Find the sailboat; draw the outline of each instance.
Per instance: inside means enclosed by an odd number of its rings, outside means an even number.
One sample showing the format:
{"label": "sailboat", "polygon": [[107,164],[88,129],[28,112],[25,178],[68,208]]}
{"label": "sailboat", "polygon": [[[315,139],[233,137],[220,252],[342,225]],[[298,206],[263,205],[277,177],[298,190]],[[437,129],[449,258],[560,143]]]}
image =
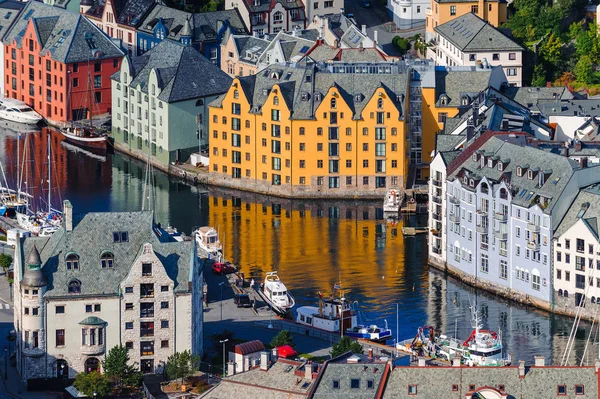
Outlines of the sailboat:
{"label": "sailboat", "polygon": [[66,141],[79,146],[101,150],[106,150],[107,146],[107,136],[96,131],[92,123],[92,109],[93,105],[92,96],[92,88],[90,64],[88,59],[88,69],[87,90],[86,97],[88,101],[87,113],[88,115],[89,126],[74,127],[72,122],[71,126],[60,129],[60,133],[65,137]]}

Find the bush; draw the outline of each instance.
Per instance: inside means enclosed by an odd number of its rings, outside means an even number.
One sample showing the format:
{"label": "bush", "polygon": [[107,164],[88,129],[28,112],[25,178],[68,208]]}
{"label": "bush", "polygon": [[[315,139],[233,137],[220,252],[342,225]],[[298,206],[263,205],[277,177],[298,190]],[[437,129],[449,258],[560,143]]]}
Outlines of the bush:
{"label": "bush", "polygon": [[295,344],[293,340],[293,336],[291,334],[288,330],[282,330],[271,340],[270,344],[272,348],[288,345],[295,348]]}
{"label": "bush", "polygon": [[166,369],[167,378],[172,380],[180,377],[183,384],[184,379],[192,375],[194,371],[198,368],[200,361],[199,355],[192,355],[190,351],[187,350],[182,352],[177,352],[167,358]]}
{"label": "bush", "polygon": [[6,271],[11,265],[13,261],[13,257],[10,255],[2,253],[1,255],[0,253],[0,267],[2,267]]}
{"label": "bush", "polygon": [[398,49],[401,54],[405,54],[406,53],[410,50],[412,46],[409,40],[401,37],[399,36],[395,36],[392,40],[392,44]]}
{"label": "bush", "polygon": [[343,354],[350,351],[356,354],[363,354],[363,348],[361,344],[347,336],[343,336],[338,343],[334,344],[330,353],[332,358],[334,358]]}
{"label": "bush", "polygon": [[111,387],[107,376],[96,371],[88,373],[79,373],[76,377],[73,385],[81,392],[89,397],[94,397],[95,392],[98,398],[106,397],[110,393]]}

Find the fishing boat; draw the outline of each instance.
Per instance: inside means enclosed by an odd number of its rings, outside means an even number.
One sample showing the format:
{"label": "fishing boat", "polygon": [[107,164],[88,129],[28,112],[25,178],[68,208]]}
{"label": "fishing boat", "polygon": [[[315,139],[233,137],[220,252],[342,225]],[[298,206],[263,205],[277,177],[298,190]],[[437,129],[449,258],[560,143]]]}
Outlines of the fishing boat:
{"label": "fishing boat", "polygon": [[262,299],[278,314],[285,315],[295,304],[294,298],[280,279],[276,271],[267,273],[263,284],[258,288],[258,292]]}
{"label": "fishing boat", "polygon": [[397,344],[397,349],[414,356],[421,356],[450,362],[453,357],[461,357],[461,362],[470,366],[505,366],[510,365],[511,361],[510,355],[504,356],[501,337],[494,331],[481,329],[481,328],[476,310],[473,320],[473,330],[467,339],[463,341],[443,335],[436,336],[432,326],[419,327],[416,336],[412,339],[402,341]]}
{"label": "fishing boat", "polygon": [[[343,332],[357,326],[357,317],[356,313],[351,307],[349,303],[344,296],[343,291],[340,286],[336,284],[333,288],[331,297],[325,299],[321,293],[319,293],[319,307],[307,306],[303,306],[297,309],[296,322],[300,324],[316,328],[330,332]],[[336,292],[339,292],[339,297],[336,297]]]}
{"label": "fishing boat", "polygon": [[8,121],[22,124],[35,125],[41,121],[43,117],[27,104],[25,102],[9,98],[0,99],[0,118]]}
{"label": "fishing boat", "polygon": [[221,257],[222,245],[219,239],[217,231],[212,227],[208,226],[204,226],[199,228],[195,233],[195,237],[199,248],[200,248],[207,252],[210,257],[217,258]]}
{"label": "fishing boat", "polygon": [[398,213],[400,209],[400,193],[396,190],[391,189],[387,192],[384,199],[383,208],[384,212],[389,213]]}
{"label": "fishing boat", "polygon": [[387,321],[385,321],[385,328],[381,328],[376,325],[364,326],[366,325],[358,325],[345,331],[345,335],[354,338],[359,338],[378,342],[385,341],[392,338],[392,334],[391,330],[387,327]]}

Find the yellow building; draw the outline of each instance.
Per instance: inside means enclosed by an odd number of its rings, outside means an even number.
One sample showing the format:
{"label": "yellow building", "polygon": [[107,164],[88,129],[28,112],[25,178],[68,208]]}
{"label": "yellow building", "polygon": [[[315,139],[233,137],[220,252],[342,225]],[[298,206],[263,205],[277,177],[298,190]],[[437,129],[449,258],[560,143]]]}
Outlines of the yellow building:
{"label": "yellow building", "polygon": [[431,0],[430,7],[426,11],[426,40],[431,42],[435,37],[434,28],[460,16],[470,13],[475,14],[495,27],[499,26],[507,21],[507,6],[508,4],[506,0],[469,0],[465,1],[459,0]]}
{"label": "yellow building", "polygon": [[403,187],[408,172],[407,119],[408,112],[409,68],[396,63],[358,64],[329,63],[318,67],[314,64],[289,66],[277,65],[271,66],[256,75],[234,79],[230,90],[210,105],[210,172],[226,186],[278,195],[300,197],[382,197],[387,189]]}

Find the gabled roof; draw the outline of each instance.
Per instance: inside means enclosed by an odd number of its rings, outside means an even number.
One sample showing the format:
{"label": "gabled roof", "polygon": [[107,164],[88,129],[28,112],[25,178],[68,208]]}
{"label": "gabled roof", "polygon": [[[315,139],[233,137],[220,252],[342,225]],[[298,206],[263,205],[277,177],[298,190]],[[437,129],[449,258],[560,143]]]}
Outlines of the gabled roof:
{"label": "gabled roof", "polygon": [[596,240],[600,239],[599,233],[600,207],[600,185],[597,184],[581,189],[555,232],[555,236],[559,237],[565,233],[576,223],[581,220],[594,236]]}
{"label": "gabled roof", "polygon": [[251,64],[257,64],[259,58],[263,53],[268,46],[271,41],[251,36],[246,36],[232,35],[232,39],[233,41],[240,60],[246,63]]}
{"label": "gabled roof", "polygon": [[5,0],[0,3],[0,39],[5,35],[10,27],[14,22],[17,18],[22,9],[25,7],[26,3],[24,2],[12,0]]}
{"label": "gabled roof", "polygon": [[[262,12],[267,12],[271,10],[279,3],[283,8],[287,10],[292,9],[304,8],[303,0],[258,0],[257,5],[253,5],[256,3],[252,0],[244,0],[244,3],[248,9],[251,13]],[[302,13],[299,19],[303,20],[306,17],[302,9]]]}
{"label": "gabled roof", "polygon": [[[164,40],[143,55],[135,58],[132,62],[131,82],[130,86],[136,88],[139,84],[141,91],[148,93],[148,81],[151,70],[155,70],[158,76],[160,92],[158,99],[169,103],[191,99],[216,95],[226,92],[231,84],[232,79],[225,73],[209,61],[193,47],[168,40]],[[111,78],[119,82],[119,73],[115,73]]]}
{"label": "gabled roof", "polygon": [[[523,51],[524,49],[517,43],[506,36],[502,32],[472,13],[469,13],[453,19],[450,21],[434,28],[437,33],[463,52],[486,51]],[[492,60],[487,61],[492,62]]]}
{"label": "gabled roof", "polygon": [[34,24],[42,49],[40,53],[48,51],[53,59],[62,63],[82,62],[97,59],[122,57],[124,53],[108,36],[85,17],[63,9],[30,0],[3,39],[3,43],[8,44],[16,43],[18,48],[22,46],[23,37],[30,22]]}
{"label": "gabled roof", "polygon": [[[481,69],[474,67],[436,67],[435,72],[435,83],[436,101],[435,105],[438,107],[457,107],[461,106],[461,98],[466,95],[473,99],[482,91],[490,86],[492,75],[494,68]],[[445,95],[447,100],[446,105],[442,104],[442,96]]]}
{"label": "gabled roof", "polygon": [[[139,26],[145,16],[151,9],[157,3],[153,0],[111,0],[114,7],[116,22],[119,24],[134,27]],[[102,18],[103,13],[106,6],[106,0],[100,0],[93,5],[85,14],[87,16],[97,18]]]}

